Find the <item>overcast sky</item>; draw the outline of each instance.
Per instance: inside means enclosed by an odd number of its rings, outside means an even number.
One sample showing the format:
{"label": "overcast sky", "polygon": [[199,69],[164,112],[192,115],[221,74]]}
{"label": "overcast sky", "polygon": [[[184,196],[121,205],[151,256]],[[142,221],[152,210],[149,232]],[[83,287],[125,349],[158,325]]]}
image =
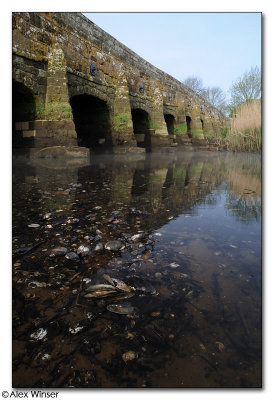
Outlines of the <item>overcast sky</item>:
{"label": "overcast sky", "polygon": [[261,13],[256,13],[84,13],[90,20],[134,51],[152,64],[181,81],[190,76],[195,76],[201,78],[204,86],[220,86],[226,93],[233,81],[252,67],[256,66],[261,67]]}

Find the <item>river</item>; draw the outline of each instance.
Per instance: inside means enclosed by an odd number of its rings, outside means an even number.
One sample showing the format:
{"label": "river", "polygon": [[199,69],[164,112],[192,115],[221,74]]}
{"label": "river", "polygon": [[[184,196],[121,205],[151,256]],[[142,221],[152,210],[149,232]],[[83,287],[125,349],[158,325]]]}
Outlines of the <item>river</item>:
{"label": "river", "polygon": [[[13,167],[13,387],[87,388],[92,387],[131,387],[220,388],[261,387],[262,326],[261,263],[261,159],[259,155],[210,152],[182,152],[170,154],[145,154],[138,158],[121,156],[93,156],[90,161],[76,164],[72,161],[14,159]],[[110,292],[105,295],[93,292],[94,285],[107,285]],[[129,290],[116,288],[121,280]]]}

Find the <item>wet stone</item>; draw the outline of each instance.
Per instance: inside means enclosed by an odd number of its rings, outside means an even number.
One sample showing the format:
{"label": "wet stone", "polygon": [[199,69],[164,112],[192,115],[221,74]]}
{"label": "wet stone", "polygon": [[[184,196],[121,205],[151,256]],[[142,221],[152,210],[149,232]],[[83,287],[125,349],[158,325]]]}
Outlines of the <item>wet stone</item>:
{"label": "wet stone", "polygon": [[95,251],[102,251],[104,248],[103,244],[101,243],[97,243],[95,249]]}
{"label": "wet stone", "polygon": [[125,353],[122,356],[122,357],[125,363],[126,362],[130,361],[136,358],[136,353],[132,351],[129,351]]}
{"label": "wet stone", "polygon": [[77,250],[77,254],[81,256],[82,257],[84,257],[90,254],[91,254],[91,248],[90,246],[85,244],[85,245],[83,244],[79,246]]}
{"label": "wet stone", "polygon": [[132,287],[132,289],[138,292],[144,293],[147,294],[156,294],[156,290],[149,281],[140,277],[136,276],[130,276],[126,281],[128,285]]}
{"label": "wet stone", "polygon": [[125,247],[123,243],[117,240],[118,241],[111,241],[106,243],[105,246],[106,249],[112,251],[118,251],[124,249]]}
{"label": "wet stone", "polygon": [[54,213],[50,212],[47,213],[43,215],[43,219],[46,220],[51,219],[54,215]]}
{"label": "wet stone", "polygon": [[76,262],[79,261],[79,257],[76,253],[72,252],[70,252],[66,254],[65,257],[66,259],[76,261]]}
{"label": "wet stone", "polygon": [[37,341],[42,340],[46,337],[47,333],[47,330],[43,328],[39,328],[39,329],[31,334],[30,333],[30,338],[33,340]]}
{"label": "wet stone", "polygon": [[67,254],[69,250],[65,247],[58,247],[53,249],[52,249],[50,253],[50,257],[52,257],[63,256]]}
{"label": "wet stone", "polygon": [[134,314],[139,311],[138,310],[136,307],[131,306],[131,304],[129,303],[113,303],[115,304],[110,304],[107,306],[107,310],[113,313],[120,314]]}
{"label": "wet stone", "polygon": [[133,235],[130,240],[134,242],[138,241],[144,238],[145,238],[146,234],[144,233],[139,233],[134,235]]}
{"label": "wet stone", "polygon": [[40,227],[40,224],[34,223],[30,224],[27,226],[30,228],[36,228]]}
{"label": "wet stone", "polygon": [[180,265],[174,262],[168,265],[170,266],[168,267],[173,268],[178,268]]}
{"label": "wet stone", "polygon": [[94,238],[95,243],[97,241],[100,241],[102,238],[102,236],[98,234],[98,236],[97,234]]}

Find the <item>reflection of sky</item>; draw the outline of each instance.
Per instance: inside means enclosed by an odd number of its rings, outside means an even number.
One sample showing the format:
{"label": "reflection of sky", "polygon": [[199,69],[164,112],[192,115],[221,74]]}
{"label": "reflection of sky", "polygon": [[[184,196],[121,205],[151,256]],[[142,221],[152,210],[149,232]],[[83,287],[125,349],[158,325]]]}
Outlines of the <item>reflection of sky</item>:
{"label": "reflection of sky", "polygon": [[209,204],[206,197],[204,204],[196,205],[194,208],[195,212],[190,215],[189,213],[180,215],[177,219],[171,221],[162,228],[167,234],[171,234],[174,232],[185,234],[189,234],[190,236],[197,235],[201,237],[208,236],[217,240],[217,242],[237,244],[243,241],[251,241],[253,247],[257,247],[259,250],[261,243],[261,231],[260,216],[258,221],[254,218],[248,219],[249,224],[243,223],[246,215],[242,214],[242,220],[235,216],[233,211],[228,211],[227,206],[227,191],[214,190],[208,197],[213,197],[217,204]]}

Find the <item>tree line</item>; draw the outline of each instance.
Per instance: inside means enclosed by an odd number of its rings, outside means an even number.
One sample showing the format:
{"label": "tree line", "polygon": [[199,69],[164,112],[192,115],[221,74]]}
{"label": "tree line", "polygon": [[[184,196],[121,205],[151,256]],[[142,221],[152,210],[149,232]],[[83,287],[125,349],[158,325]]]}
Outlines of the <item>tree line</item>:
{"label": "tree line", "polygon": [[229,90],[230,98],[228,102],[226,94],[220,87],[204,87],[202,81],[199,77],[191,76],[185,79],[183,83],[194,91],[224,114],[231,117],[235,114],[238,107],[243,104],[247,104],[254,100],[261,100],[261,71],[257,66],[250,69],[250,70],[237,78],[232,84]]}

